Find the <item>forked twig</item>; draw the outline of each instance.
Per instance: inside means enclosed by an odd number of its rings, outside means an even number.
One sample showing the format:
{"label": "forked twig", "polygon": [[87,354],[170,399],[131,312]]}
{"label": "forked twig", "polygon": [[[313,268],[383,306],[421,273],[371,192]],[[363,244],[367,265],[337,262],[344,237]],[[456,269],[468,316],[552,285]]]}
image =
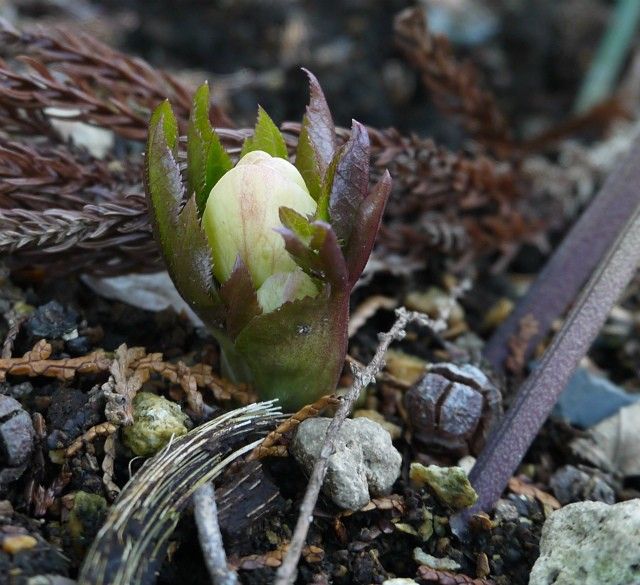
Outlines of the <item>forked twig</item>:
{"label": "forked twig", "polygon": [[363,389],[374,380],[377,372],[384,367],[384,356],[391,343],[404,337],[406,333],[405,328],[410,322],[414,321],[438,331],[446,327],[446,320],[434,320],[419,312],[411,312],[402,307],[396,310],[397,319],[391,329],[386,333],[380,335],[380,342],[373,358],[366,368],[362,369],[352,366],[354,374],[354,382],[342,400],[329,426],[318,458],[314,466],[300,509],[298,520],[286,556],[276,574],[275,585],[289,585],[295,581],[296,570],[313,516],[314,509],[326,474],[329,459],[334,452],[336,439],[344,422]]}

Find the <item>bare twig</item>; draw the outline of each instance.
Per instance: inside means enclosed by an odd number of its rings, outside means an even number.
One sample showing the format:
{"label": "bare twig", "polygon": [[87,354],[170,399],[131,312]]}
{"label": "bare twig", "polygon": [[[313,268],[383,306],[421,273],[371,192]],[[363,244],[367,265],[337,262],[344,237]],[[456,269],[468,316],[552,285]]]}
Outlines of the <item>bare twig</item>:
{"label": "bare twig", "polygon": [[276,575],[275,585],[289,585],[295,581],[296,570],[313,516],[314,509],[327,471],[328,461],[335,449],[335,442],[341,427],[364,388],[375,379],[375,374],[384,367],[384,356],[391,343],[404,337],[406,325],[414,321],[438,331],[446,329],[446,319],[433,320],[421,313],[408,311],[403,307],[396,310],[397,319],[391,329],[386,333],[380,335],[380,343],[373,358],[367,367],[363,369],[352,366],[355,378],[353,384],[341,401],[336,413],[329,426],[318,458],[314,466],[300,509],[298,520],[285,558]]}
{"label": "bare twig", "polygon": [[193,495],[194,513],[200,542],[203,554],[213,585],[235,585],[238,581],[236,573],[228,568],[217,515],[217,507],[215,499],[215,492],[211,483],[207,482],[197,489]]}

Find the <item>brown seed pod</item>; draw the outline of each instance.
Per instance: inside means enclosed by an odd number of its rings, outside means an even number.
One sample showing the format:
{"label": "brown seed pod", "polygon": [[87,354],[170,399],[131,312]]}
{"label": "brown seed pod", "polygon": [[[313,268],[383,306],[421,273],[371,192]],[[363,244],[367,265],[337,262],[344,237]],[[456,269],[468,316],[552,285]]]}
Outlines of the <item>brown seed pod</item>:
{"label": "brown seed pod", "polygon": [[426,447],[449,455],[459,457],[469,454],[477,455],[484,445],[489,432],[501,414],[501,392],[480,369],[471,365],[460,366],[449,363],[439,363],[431,366],[426,374],[408,390],[405,396],[405,403],[414,438]]}

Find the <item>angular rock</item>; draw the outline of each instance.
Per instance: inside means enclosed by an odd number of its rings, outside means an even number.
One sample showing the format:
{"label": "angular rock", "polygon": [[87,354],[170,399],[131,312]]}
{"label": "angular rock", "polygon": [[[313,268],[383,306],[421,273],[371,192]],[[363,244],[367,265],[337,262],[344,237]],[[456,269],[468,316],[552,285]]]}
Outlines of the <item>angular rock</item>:
{"label": "angular rock", "polygon": [[[323,488],[324,493],[338,506],[344,509],[357,510],[369,502],[370,498],[388,494],[400,473],[402,456],[393,446],[389,433],[374,421],[364,418],[346,419],[337,438],[335,452],[329,459],[328,469]],[[291,451],[294,457],[306,472],[310,473],[319,455],[331,418],[312,418],[304,421],[300,424],[291,444]]]}
{"label": "angular rock", "polygon": [[540,545],[540,556],[532,569],[529,585],[627,585],[640,582],[640,498],[612,505],[596,502],[581,502],[568,505],[553,513],[544,524]]}
{"label": "angular rock", "polygon": [[34,447],[35,433],[31,418],[18,401],[8,396],[0,395],[0,493],[4,493],[8,485],[19,478],[25,470]]}
{"label": "angular rock", "polygon": [[49,432],[47,439],[47,447],[52,450],[64,448],[91,427],[103,421],[105,402],[104,394],[100,389],[95,389],[88,393],[72,388],[59,388],[53,394],[51,404],[47,413],[47,420]]}
{"label": "angular rock", "polygon": [[0,466],[16,467],[26,462],[29,458],[33,448],[35,435],[31,418],[18,401],[8,396],[0,395]]}

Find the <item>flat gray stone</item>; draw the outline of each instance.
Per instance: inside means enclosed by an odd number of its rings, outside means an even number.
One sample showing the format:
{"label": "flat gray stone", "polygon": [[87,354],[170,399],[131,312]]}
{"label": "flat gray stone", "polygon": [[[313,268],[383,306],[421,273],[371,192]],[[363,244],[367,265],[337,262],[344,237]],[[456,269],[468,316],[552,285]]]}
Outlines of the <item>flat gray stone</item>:
{"label": "flat gray stone", "polygon": [[[344,509],[356,510],[367,504],[371,498],[388,494],[399,475],[402,459],[400,454],[393,445],[389,433],[377,423],[366,418],[346,419],[337,438],[335,453],[330,457],[327,473],[322,491],[338,506]],[[310,474],[319,455],[331,418],[312,418],[304,421],[299,425],[290,447],[291,453],[305,471]]]}
{"label": "flat gray stone", "polygon": [[612,505],[599,502],[581,502],[568,505],[553,513],[544,524],[540,545],[540,555],[531,572],[529,585],[637,585],[640,581],[640,498]]}

